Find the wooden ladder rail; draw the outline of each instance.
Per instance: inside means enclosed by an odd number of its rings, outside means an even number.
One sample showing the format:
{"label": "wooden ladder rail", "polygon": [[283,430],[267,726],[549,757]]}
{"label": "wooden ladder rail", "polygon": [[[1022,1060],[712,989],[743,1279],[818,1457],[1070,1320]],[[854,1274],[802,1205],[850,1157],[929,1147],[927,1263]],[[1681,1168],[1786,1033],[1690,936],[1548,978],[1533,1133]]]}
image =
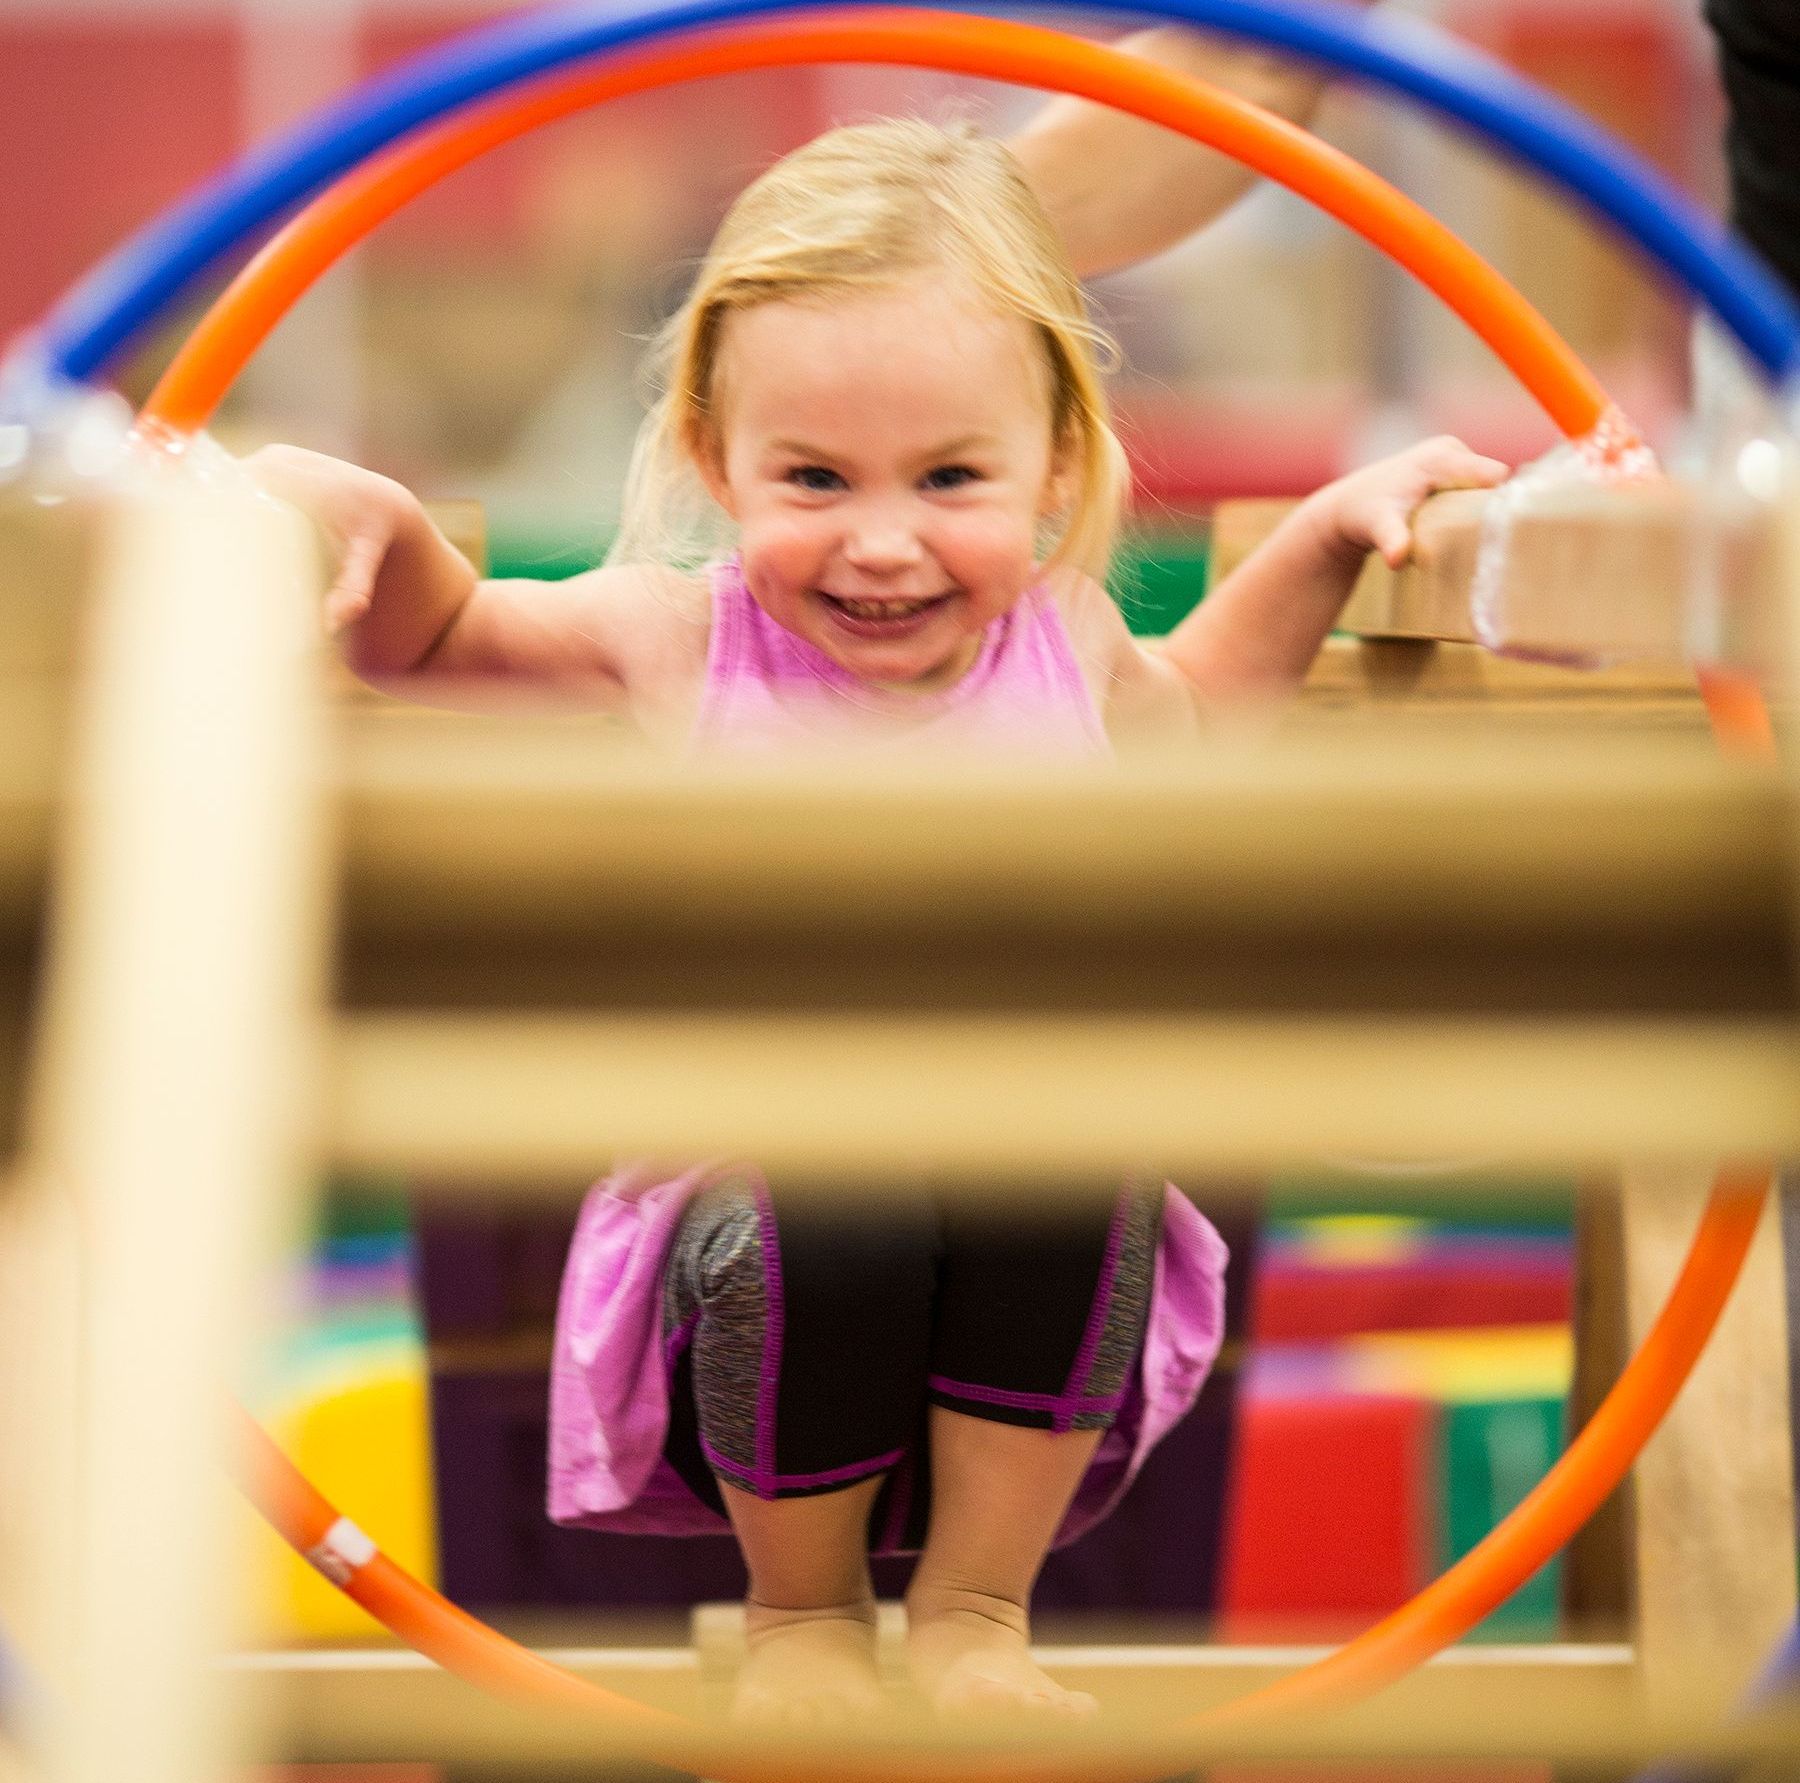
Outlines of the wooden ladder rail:
{"label": "wooden ladder rail", "polygon": [[310,641],[317,598],[310,539],[299,518],[250,492],[169,479],[90,514],[91,591],[73,598],[66,578],[47,579],[35,618],[49,622],[72,671],[50,931],[22,1138],[28,1217],[17,1236],[56,1258],[67,1221],[79,1231],[78,1303],[48,1306],[74,1364],[65,1424],[42,1393],[29,1409],[51,1426],[35,1433],[56,1459],[37,1496],[60,1495],[40,1551],[24,1560],[45,1700],[54,1705],[55,1775],[72,1783],[223,1783],[235,1760],[234,1703],[212,1659],[226,1638],[234,1564],[215,1511],[222,1401],[244,1356],[278,1233],[290,1227],[313,1162],[313,1099],[324,984],[323,731]]}

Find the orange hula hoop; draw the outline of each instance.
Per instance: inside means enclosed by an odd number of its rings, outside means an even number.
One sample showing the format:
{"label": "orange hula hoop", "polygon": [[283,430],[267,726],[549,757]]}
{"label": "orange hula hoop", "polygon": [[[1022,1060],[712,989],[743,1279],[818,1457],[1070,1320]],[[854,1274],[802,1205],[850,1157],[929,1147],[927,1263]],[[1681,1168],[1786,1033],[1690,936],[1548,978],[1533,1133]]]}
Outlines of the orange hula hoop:
{"label": "orange hula hoop", "polygon": [[409,138],[339,181],[287,224],[241,272],[204,318],[162,376],[139,418],[147,433],[180,438],[204,427],[223,395],[274,325],[324,270],[411,198],[479,155],[537,127],[605,101],[671,84],[760,68],[842,62],[924,66],[1075,94],[1158,123],[1221,150],[1336,216],[1417,276],[1488,342],[1567,436],[1587,434],[1610,406],[1603,389],[1541,315],[1499,274],[1412,199],[1313,136],[1243,101],[1125,54],[1041,27],[994,19],[894,9],[705,30],[666,48],[626,53],[574,74],[560,72]]}
{"label": "orange hula hoop", "polygon": [[[898,10],[702,31],[668,49],[629,52],[574,77],[562,73],[419,134],[349,175],[292,220],[238,276],[164,374],[139,420],[147,435],[175,444],[204,426],[248,358],[294,301],[335,260],[413,196],[493,146],[590,105],[678,81],[811,61],[922,65],[1077,94],[1151,120],[1214,146],[1317,203],[1403,263],[1483,336],[1567,435],[1587,434],[1610,408],[1602,389],[1539,314],[1504,280],[1410,199],[1306,133],[1245,103],[1111,50],[1022,23]],[[1337,1705],[1377,1690],[1460,1637],[1556,1551],[1615,1487],[1672,1402],[1712,1331],[1756,1230],[1773,1172],[1762,1166],[1722,1171],[1679,1280],[1655,1326],[1593,1418],[1533,1494],[1465,1558],[1410,1603],[1317,1665],[1180,1726],[1198,1731],[1256,1712]],[[465,1678],[509,1697],[640,1725],[645,1755],[680,1764],[692,1758],[733,1783],[807,1783],[845,1775],[843,1761],[748,1763],[720,1758],[688,1724],[567,1673],[457,1609],[372,1548],[245,1417],[239,1482],[278,1531],[400,1637]],[[1095,1778],[1094,1762],[893,1760],[864,1768],[864,1779]],[[1713,674],[1704,688],[1722,744],[1751,754],[1770,754],[1773,742],[1760,696],[1732,677]],[[334,1531],[350,1532],[349,1557],[332,1546]]]}

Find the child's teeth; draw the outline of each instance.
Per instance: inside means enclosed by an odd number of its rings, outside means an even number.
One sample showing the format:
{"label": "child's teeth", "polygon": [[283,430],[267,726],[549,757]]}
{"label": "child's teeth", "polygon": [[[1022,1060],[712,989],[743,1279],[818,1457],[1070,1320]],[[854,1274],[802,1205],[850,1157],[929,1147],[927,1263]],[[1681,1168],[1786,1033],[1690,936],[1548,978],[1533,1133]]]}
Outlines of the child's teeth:
{"label": "child's teeth", "polygon": [[841,599],[839,604],[852,616],[872,620],[909,617],[921,610],[930,603],[924,600],[901,602],[872,602]]}

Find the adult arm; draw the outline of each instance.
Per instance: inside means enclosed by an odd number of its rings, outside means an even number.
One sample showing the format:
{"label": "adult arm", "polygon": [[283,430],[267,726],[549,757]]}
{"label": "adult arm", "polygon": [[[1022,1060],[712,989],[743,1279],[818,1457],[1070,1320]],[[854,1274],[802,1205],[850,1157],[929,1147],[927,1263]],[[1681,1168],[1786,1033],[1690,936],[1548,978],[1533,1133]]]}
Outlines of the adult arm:
{"label": "adult arm", "polygon": [[[1083,277],[1104,273],[1165,250],[1213,219],[1251,187],[1257,177],[1232,159],[1174,132],[1085,100],[1065,98],[1051,102],[1015,137],[1011,145],[1066,243],[1076,270]],[[1128,36],[1117,47],[1175,71],[1200,78],[1302,125],[1311,120],[1326,84],[1324,76],[1290,59],[1235,41],[1205,37],[1183,26],[1162,26]]]}

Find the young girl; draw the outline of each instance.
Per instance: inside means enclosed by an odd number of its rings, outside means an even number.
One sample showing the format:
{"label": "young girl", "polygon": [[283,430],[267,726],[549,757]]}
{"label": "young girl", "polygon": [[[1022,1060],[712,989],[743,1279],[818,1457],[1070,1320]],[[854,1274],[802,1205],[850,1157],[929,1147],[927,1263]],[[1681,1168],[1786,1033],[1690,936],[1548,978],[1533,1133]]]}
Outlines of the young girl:
{"label": "young girl", "polygon": [[[1504,466],[1437,439],[1322,489],[1165,641],[1134,641],[1102,585],[1126,481],[1095,363],[1099,340],[1054,234],[1007,151],[968,131],[891,123],[836,131],[776,165],[731,210],[670,333],[667,388],[638,445],[620,545],[607,567],[562,583],[479,582],[403,488],[370,473],[283,447],[251,461],[265,485],[311,511],[339,554],[326,616],[358,673],[389,689],[415,678],[526,681],[627,713],[645,733],[680,750],[1002,751],[1094,760],[1125,739],[1187,738],[1208,715],[1283,696],[1300,681],[1372,547],[1397,564],[1410,548],[1409,515],[1435,489],[1498,482]],[[1056,1686],[1029,1658],[1027,1600],[1047,1550],[1102,1516],[1199,1390],[1220,1339],[1223,1245],[1189,1202],[1164,1184],[1103,1184],[1023,1225],[903,1181],[867,1215],[816,1197],[787,1200],[750,1164],[622,1168],[589,1194],[565,1276],[552,1383],[551,1514],[567,1524],[676,1533],[733,1528],[747,1561],[749,1651],[736,1702],[746,1718],[816,1721],[877,1708],[869,1551],[919,1550],[907,1601],[910,1661],[923,1699],[945,1713],[988,1708],[1082,1715],[1092,1701]],[[736,547],[696,574],[694,519],[725,523]]]}

